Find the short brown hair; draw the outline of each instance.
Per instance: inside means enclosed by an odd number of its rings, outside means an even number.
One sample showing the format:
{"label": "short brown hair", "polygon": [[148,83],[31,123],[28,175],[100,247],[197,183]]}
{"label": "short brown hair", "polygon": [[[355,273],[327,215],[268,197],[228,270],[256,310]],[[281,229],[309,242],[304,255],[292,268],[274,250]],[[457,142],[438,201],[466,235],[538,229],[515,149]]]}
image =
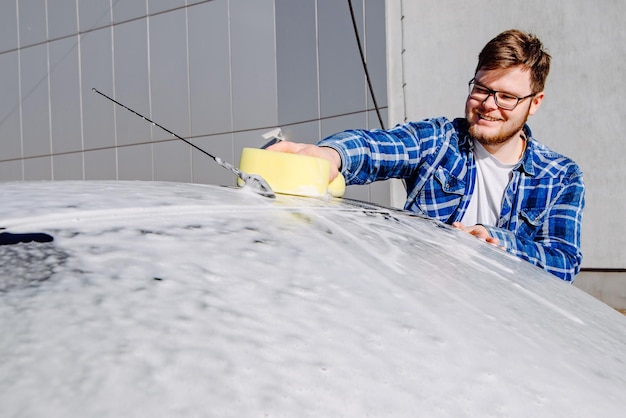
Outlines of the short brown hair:
{"label": "short brown hair", "polygon": [[513,29],[501,33],[487,43],[479,55],[476,69],[476,73],[481,70],[505,69],[522,65],[531,71],[531,88],[535,94],[544,90],[545,82],[549,72],[551,56],[544,50],[542,42],[533,34],[523,32],[519,30]]}

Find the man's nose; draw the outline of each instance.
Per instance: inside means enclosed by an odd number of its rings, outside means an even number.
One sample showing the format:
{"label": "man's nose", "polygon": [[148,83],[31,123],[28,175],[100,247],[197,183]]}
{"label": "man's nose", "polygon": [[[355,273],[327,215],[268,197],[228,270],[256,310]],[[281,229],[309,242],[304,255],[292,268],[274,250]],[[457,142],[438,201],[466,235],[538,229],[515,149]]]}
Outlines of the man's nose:
{"label": "man's nose", "polygon": [[498,107],[496,102],[495,93],[489,93],[487,97],[481,102],[482,106],[486,107],[487,108],[496,108]]}

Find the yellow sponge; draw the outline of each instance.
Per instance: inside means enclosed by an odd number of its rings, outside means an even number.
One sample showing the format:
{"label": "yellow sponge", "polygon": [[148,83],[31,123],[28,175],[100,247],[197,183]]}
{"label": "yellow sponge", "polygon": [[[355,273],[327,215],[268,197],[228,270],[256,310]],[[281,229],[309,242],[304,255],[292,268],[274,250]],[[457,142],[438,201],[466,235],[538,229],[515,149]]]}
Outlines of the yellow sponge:
{"label": "yellow sponge", "polygon": [[331,196],[336,197],[341,197],[344,195],[346,187],[345,179],[341,173],[337,173],[339,174],[332,180],[328,186],[328,192]]}
{"label": "yellow sponge", "polygon": [[240,170],[248,174],[256,174],[262,176],[268,183],[274,192],[278,193],[314,197],[325,197],[328,193],[335,197],[342,197],[345,191],[345,180],[341,174],[329,184],[330,163],[324,159],[304,155],[272,151],[265,149],[243,148],[239,166]]}

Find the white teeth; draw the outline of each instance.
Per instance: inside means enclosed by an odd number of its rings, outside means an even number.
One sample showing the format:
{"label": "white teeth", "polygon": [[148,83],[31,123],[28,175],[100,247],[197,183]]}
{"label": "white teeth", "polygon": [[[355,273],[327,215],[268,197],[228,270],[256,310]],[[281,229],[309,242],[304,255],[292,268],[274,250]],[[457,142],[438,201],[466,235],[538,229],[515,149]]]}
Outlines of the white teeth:
{"label": "white teeth", "polygon": [[482,119],[489,121],[497,121],[500,119],[490,117],[483,115],[479,114],[478,116]]}

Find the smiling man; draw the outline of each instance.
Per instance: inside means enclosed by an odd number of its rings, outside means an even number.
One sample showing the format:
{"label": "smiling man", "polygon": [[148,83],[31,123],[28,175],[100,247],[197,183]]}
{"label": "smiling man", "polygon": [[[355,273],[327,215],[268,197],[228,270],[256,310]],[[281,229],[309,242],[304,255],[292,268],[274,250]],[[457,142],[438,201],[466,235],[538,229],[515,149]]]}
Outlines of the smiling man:
{"label": "smiling man", "polygon": [[442,117],[399,125],[389,130],[350,130],[333,135],[314,145],[282,141],[269,149],[317,156],[331,160],[331,180],[341,171],[348,184],[363,184],[391,178],[403,178],[408,189],[405,209],[443,221],[514,254],[567,281],[573,281],[581,262],[580,239],[584,194],[582,174],[575,162],[549,149],[534,138],[526,122],[539,108],[544,98],[544,86],[549,70],[551,56],[544,51],[541,41],[533,35],[517,30],[508,30],[496,36],[481,51],[474,76],[470,81],[464,117],[452,120]]}

